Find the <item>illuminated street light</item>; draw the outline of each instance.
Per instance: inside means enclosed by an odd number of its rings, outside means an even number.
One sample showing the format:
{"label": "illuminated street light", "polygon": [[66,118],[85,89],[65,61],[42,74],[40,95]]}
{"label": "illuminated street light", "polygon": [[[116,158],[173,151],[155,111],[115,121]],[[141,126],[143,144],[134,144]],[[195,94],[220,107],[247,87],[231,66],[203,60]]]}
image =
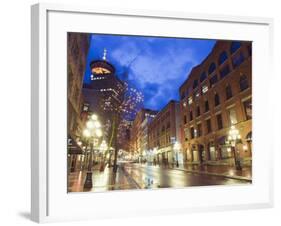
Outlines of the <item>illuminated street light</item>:
{"label": "illuminated street light", "polygon": [[231,150],[233,151],[235,166],[237,170],[242,170],[241,163],[240,165],[240,161],[237,157],[236,149],[236,145],[237,141],[241,139],[241,135],[239,134],[239,130],[234,127],[236,126],[232,125],[229,131],[228,140],[228,141],[231,145]]}
{"label": "illuminated street light", "polygon": [[174,145],[174,151],[176,155],[176,166],[179,167],[178,156],[181,146],[179,142],[177,140]]}
{"label": "illuminated street light", "polygon": [[97,120],[98,118],[99,117],[95,114],[92,114],[91,117],[92,120]]}
{"label": "illuminated street light", "polygon": [[89,130],[87,129],[86,128],[83,132],[83,136],[87,137],[86,138],[90,137],[90,135],[91,135]]}
{"label": "illuminated street light", "polygon": [[92,114],[88,121],[86,123],[86,129],[84,129],[83,134],[87,141],[87,146],[90,147],[90,159],[88,165],[88,170],[84,186],[84,188],[92,188],[92,169],[94,150],[95,152],[94,148],[97,147],[97,146],[99,142],[98,138],[102,137],[102,135],[101,124],[98,120],[98,116],[96,114]]}

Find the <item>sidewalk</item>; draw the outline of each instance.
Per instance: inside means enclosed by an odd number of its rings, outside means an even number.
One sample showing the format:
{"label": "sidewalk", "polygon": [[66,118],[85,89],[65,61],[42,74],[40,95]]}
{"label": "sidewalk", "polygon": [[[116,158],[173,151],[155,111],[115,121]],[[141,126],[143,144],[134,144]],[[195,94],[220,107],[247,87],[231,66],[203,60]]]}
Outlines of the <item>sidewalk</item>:
{"label": "sidewalk", "polygon": [[104,171],[100,171],[98,165],[97,165],[93,167],[93,171],[92,177],[93,187],[90,189],[86,189],[84,188],[84,184],[87,172],[87,170],[73,172],[68,175],[68,192],[86,192],[84,191],[90,192],[88,191],[97,192],[102,192],[112,190],[134,189],[138,187],[134,184],[129,179],[127,175],[125,175],[123,171],[119,168],[118,169],[117,173],[113,173],[112,166],[111,168],[105,167]]}
{"label": "sidewalk", "polygon": [[178,170],[182,170],[187,172],[201,174],[216,176],[219,176],[233,179],[244,180],[251,182],[252,182],[252,172],[251,167],[243,167],[242,170],[236,170],[235,167],[231,166],[223,165],[212,165],[186,164],[182,164],[178,166],[180,167],[173,166],[169,166],[169,168]]}

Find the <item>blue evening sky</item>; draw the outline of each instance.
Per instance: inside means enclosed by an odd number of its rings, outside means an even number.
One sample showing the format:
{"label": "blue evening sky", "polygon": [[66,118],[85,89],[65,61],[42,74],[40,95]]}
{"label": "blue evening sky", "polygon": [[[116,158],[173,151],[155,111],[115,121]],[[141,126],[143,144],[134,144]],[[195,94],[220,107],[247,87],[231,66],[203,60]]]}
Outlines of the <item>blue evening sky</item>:
{"label": "blue evening sky", "polygon": [[89,65],[92,60],[102,59],[104,47],[107,49],[107,59],[116,69],[116,73],[119,78],[128,82],[132,86],[136,88],[144,94],[144,107],[155,110],[159,110],[163,107],[172,99],[179,100],[179,87],[186,79],[189,73],[193,67],[202,62],[209,53],[215,44],[215,40],[186,39],[178,38],[145,37],[141,36],[99,35],[92,33],[84,80],[85,83],[89,82],[91,73]]}

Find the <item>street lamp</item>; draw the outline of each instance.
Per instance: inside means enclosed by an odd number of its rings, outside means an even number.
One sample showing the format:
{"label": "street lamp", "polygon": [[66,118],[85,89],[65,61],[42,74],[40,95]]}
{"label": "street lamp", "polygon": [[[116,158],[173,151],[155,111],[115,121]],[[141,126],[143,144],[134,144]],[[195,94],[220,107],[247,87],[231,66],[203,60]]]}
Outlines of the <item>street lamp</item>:
{"label": "street lamp", "polygon": [[93,159],[93,155],[94,149],[98,143],[98,139],[102,136],[102,132],[100,128],[101,126],[100,121],[99,123],[97,115],[93,114],[86,123],[86,129],[83,130],[83,135],[85,138],[87,142],[87,146],[89,147],[90,155],[90,159],[88,165],[88,170],[86,178],[84,185],[84,188],[92,188],[92,173]]}
{"label": "street lamp", "polygon": [[100,150],[102,157],[102,162],[100,167],[100,171],[103,171],[104,169],[104,157],[106,150],[107,152],[108,146],[105,140],[102,140],[102,141],[100,145]]}
{"label": "street lamp", "polygon": [[177,141],[176,141],[174,145],[174,151],[176,155],[176,166],[179,167],[178,155],[181,147],[180,143]]}
{"label": "street lamp", "polygon": [[241,163],[240,165],[240,161],[237,157],[236,149],[236,145],[237,141],[241,139],[241,135],[239,133],[238,129],[236,129],[234,125],[232,125],[229,131],[228,140],[228,141],[231,145],[231,150],[233,151],[235,166],[237,170],[242,170]]}

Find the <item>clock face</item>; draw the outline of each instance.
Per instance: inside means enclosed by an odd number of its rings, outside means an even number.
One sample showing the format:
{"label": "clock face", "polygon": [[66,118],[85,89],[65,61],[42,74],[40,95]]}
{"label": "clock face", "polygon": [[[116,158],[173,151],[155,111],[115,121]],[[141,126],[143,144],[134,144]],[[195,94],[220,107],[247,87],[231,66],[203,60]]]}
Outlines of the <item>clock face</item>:
{"label": "clock face", "polygon": [[110,74],[111,73],[108,69],[101,67],[96,67],[92,69],[92,72],[95,74]]}

